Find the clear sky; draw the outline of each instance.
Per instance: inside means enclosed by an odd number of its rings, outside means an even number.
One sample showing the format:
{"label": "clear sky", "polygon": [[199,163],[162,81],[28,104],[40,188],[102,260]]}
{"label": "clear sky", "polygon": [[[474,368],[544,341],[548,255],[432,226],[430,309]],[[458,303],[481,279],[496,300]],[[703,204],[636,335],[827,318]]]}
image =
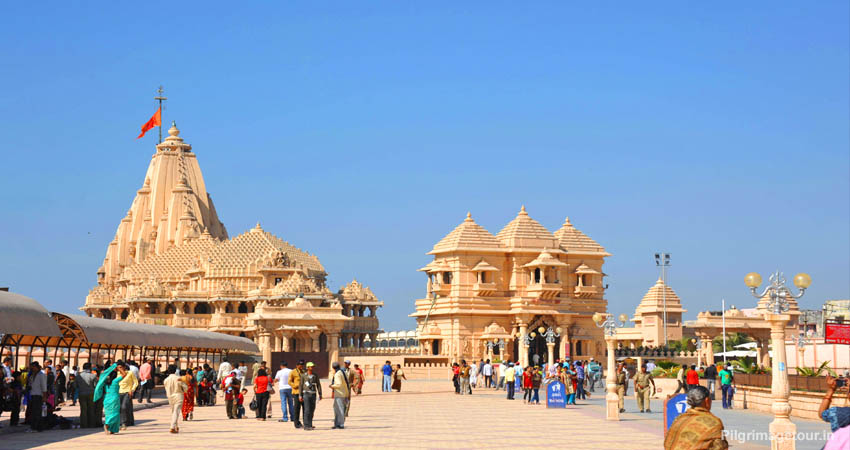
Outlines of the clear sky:
{"label": "clear sky", "polygon": [[610,7],[559,3],[486,2],[451,2],[279,2],[287,5],[233,3],[17,2],[5,4],[0,25],[0,285],[37,299],[52,310],[70,312],[82,305],[117,226],[142,183],[157,134],[135,141],[140,126],[154,113],[154,89],[162,83],[169,99],[163,120],[176,120],[184,138],[194,147],[221,219],[233,237],[260,221],[265,229],[320,256],[334,290],[356,276],[386,303],[379,315],[384,330],[412,328],[413,299],[424,296],[426,252],[470,212],[479,224],[496,234],[525,204],[531,216],[554,232],[566,217],[614,254],[605,264],[611,312],[630,313],[658,276],[652,253],[664,250],[674,255],[669,279],[692,319],[701,309],[719,309],[721,297],[740,307],[755,305],[742,280],[748,271],[810,272],[814,281],[801,306],[814,309],[827,299],[850,298],[850,43],[848,2],[617,2]]}

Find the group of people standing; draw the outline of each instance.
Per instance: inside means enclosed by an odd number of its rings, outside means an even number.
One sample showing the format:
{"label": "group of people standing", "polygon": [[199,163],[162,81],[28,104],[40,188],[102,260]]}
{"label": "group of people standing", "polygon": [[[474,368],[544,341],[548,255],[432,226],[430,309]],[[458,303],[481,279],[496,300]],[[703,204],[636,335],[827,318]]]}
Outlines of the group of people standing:
{"label": "group of people standing", "polygon": [[402,380],[407,380],[400,364],[392,365],[390,361],[386,361],[381,370],[382,374],[382,392],[391,392],[394,390],[400,393],[402,384]]}

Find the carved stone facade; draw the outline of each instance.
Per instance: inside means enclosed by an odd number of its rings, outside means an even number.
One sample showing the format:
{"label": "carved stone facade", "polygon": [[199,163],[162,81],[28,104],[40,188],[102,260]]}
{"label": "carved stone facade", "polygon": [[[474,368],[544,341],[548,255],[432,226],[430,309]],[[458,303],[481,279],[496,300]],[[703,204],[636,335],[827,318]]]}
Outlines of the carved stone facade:
{"label": "carved stone facade", "polygon": [[[606,311],[603,263],[609,253],[592,239],[574,227],[568,219],[554,234],[529,216],[523,207],[517,216],[495,236],[478,224],[470,216],[432,248],[433,261],[421,269],[428,277],[425,298],[416,300],[414,316],[419,326],[419,341],[422,354],[446,356],[453,360],[495,357],[523,363],[546,362],[549,350],[555,357],[577,359],[602,358],[605,351],[593,343],[602,340],[602,333],[592,320],[593,313]],[[550,328],[561,335],[548,342],[540,333]]]}
{"label": "carved stone facade", "polygon": [[384,305],[370,290],[355,280],[333,294],[326,284],[327,274],[316,256],[295,247],[257,226],[231,240],[218,218],[191,146],[183,142],[176,127],[172,126],[166,139],[158,145],[147,172],[143,187],[138,191],[127,215],[120,223],[114,239],[108,246],[103,265],[98,270],[98,284],[90,292],[82,309],[90,316],[208,330],[249,337],[257,342],[266,361],[271,361],[271,351],[329,351],[332,360],[337,359],[340,346],[362,346],[367,335],[374,339],[380,333],[376,309]]}

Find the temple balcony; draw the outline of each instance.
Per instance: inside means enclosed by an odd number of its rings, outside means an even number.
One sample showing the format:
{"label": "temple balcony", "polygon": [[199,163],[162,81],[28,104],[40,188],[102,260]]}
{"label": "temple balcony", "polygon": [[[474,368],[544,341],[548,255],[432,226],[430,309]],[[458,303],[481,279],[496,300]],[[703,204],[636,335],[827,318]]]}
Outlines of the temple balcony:
{"label": "temple balcony", "polygon": [[352,321],[345,323],[344,328],[346,331],[359,332],[367,332],[374,331],[378,329],[379,323],[377,317],[353,317]]}
{"label": "temple balcony", "polygon": [[136,320],[137,323],[152,325],[161,325],[172,326],[174,314],[141,314]]}
{"label": "temple balcony", "polygon": [[594,286],[575,286],[574,292],[577,297],[591,297],[600,293],[600,289]]}
{"label": "temple balcony", "polygon": [[222,313],[212,315],[210,322],[210,327],[235,328],[242,328],[246,326],[245,318],[247,317],[248,313]]}
{"label": "temple balcony", "polygon": [[549,299],[557,297],[563,289],[563,285],[559,283],[532,283],[525,289],[528,295],[540,298]]}
{"label": "temple balcony", "polygon": [[497,288],[495,283],[475,283],[473,286],[474,295],[479,296],[491,296],[496,292]]}
{"label": "temple balcony", "polygon": [[184,328],[209,328],[212,319],[210,314],[175,314],[173,321],[172,326]]}
{"label": "temple balcony", "polygon": [[452,286],[451,283],[433,283],[432,286],[432,292],[434,292],[441,296],[446,296],[450,295]]}

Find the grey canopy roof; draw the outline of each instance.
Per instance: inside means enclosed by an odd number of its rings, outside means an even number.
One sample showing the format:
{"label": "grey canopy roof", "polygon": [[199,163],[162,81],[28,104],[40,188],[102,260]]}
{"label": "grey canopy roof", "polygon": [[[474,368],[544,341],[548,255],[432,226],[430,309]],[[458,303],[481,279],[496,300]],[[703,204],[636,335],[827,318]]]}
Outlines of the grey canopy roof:
{"label": "grey canopy roof", "polygon": [[180,328],[160,325],[150,325],[106,319],[93,318],[82,315],[76,315],[53,313],[56,318],[63,316],[78,325],[84,334],[86,343],[97,345],[107,345],[210,350],[237,351],[256,353],[260,352],[257,346],[251,339],[213,332]]}
{"label": "grey canopy roof", "polygon": [[62,336],[60,329],[47,310],[35,300],[21,295],[0,290],[0,334],[52,337],[58,337]]}

